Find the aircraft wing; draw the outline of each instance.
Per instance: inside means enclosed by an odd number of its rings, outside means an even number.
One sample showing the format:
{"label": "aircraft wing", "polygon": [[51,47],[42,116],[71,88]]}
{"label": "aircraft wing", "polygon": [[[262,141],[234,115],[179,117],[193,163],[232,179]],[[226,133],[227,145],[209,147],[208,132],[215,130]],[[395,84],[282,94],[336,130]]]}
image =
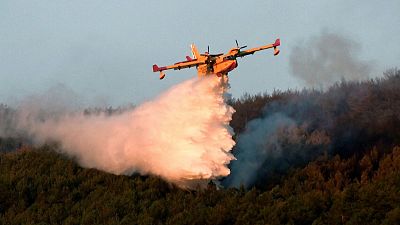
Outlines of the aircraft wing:
{"label": "aircraft wing", "polygon": [[153,66],[153,72],[160,72],[160,79],[162,79],[166,76],[165,75],[162,71],[171,69],[178,70],[192,67],[201,65],[206,63],[205,60],[192,59],[188,56],[186,56],[187,60],[188,61],[184,61],[176,63],[172,65],[167,66],[159,67],[155,64]]}
{"label": "aircraft wing", "polygon": [[275,43],[259,47],[246,50],[245,50],[238,52],[237,58],[238,57],[242,57],[247,55],[254,54],[255,52],[271,48],[274,48],[274,55],[278,55],[280,51],[279,50],[277,47],[280,46],[280,39],[276,39]]}

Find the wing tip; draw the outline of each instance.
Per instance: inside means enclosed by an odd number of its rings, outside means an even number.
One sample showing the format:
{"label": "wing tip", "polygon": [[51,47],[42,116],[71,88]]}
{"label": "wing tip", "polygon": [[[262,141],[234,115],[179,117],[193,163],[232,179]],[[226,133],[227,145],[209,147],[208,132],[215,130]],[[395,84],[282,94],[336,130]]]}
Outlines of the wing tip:
{"label": "wing tip", "polygon": [[157,72],[161,70],[160,69],[155,63],[153,66],[153,72]]}
{"label": "wing tip", "polygon": [[163,66],[165,67],[158,67],[155,63],[153,66],[153,72],[164,71],[162,70],[167,70],[167,67]]}
{"label": "wing tip", "polygon": [[275,44],[274,42],[273,47],[280,46],[280,38],[279,38],[277,40],[276,38]]}

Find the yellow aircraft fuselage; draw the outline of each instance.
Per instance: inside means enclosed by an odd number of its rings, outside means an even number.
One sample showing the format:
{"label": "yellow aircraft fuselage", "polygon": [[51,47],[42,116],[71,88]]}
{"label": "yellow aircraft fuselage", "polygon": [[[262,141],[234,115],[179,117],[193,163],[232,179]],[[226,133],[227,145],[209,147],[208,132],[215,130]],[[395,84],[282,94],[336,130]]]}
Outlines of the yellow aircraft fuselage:
{"label": "yellow aircraft fuselage", "polygon": [[236,68],[238,64],[236,59],[224,59],[220,57],[215,60],[215,63],[211,64],[204,64],[197,66],[198,76],[200,77],[212,74],[214,74],[218,76],[223,76],[221,75],[227,74],[231,71]]}

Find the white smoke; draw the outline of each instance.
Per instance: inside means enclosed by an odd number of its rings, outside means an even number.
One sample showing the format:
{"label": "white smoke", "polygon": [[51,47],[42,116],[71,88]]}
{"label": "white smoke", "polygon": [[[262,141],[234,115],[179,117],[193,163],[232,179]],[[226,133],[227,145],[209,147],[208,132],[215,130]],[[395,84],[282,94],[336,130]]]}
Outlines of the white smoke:
{"label": "white smoke", "polygon": [[[27,131],[40,143],[51,140],[60,142],[62,151],[75,158],[84,167],[95,168],[115,174],[124,174],[128,175],[135,173],[157,175],[183,186],[187,186],[194,180],[216,179],[230,174],[230,170],[226,167],[234,157],[230,152],[235,143],[232,139],[233,131],[229,125],[234,109],[225,103],[224,95],[227,88],[227,80],[213,76],[202,79],[195,78],[184,82],[173,87],[154,100],[118,115],[108,116],[104,115],[88,116],[81,113],[76,113],[39,120],[20,118],[20,128]],[[29,113],[20,113],[26,117]]]}
{"label": "white smoke", "polygon": [[372,61],[364,61],[359,58],[359,54],[361,50],[361,45],[355,41],[338,34],[324,31],[319,36],[314,36],[305,42],[299,44],[292,48],[289,63],[292,74],[302,80],[308,85],[315,88],[326,88],[331,85],[344,79],[348,81],[368,79],[370,75],[373,65]]}

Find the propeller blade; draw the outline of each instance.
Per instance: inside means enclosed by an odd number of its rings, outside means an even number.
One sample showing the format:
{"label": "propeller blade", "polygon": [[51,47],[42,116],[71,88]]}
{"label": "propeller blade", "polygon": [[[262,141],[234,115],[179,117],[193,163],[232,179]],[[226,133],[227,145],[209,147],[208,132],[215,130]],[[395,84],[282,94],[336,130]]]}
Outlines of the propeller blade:
{"label": "propeller blade", "polygon": [[238,49],[239,47],[239,45],[237,40],[235,40],[237,47]]}
{"label": "propeller blade", "polygon": [[240,49],[246,48],[247,46],[248,45],[240,47]]}
{"label": "propeller blade", "polygon": [[210,53],[209,46],[208,44],[207,51],[209,53]]}

